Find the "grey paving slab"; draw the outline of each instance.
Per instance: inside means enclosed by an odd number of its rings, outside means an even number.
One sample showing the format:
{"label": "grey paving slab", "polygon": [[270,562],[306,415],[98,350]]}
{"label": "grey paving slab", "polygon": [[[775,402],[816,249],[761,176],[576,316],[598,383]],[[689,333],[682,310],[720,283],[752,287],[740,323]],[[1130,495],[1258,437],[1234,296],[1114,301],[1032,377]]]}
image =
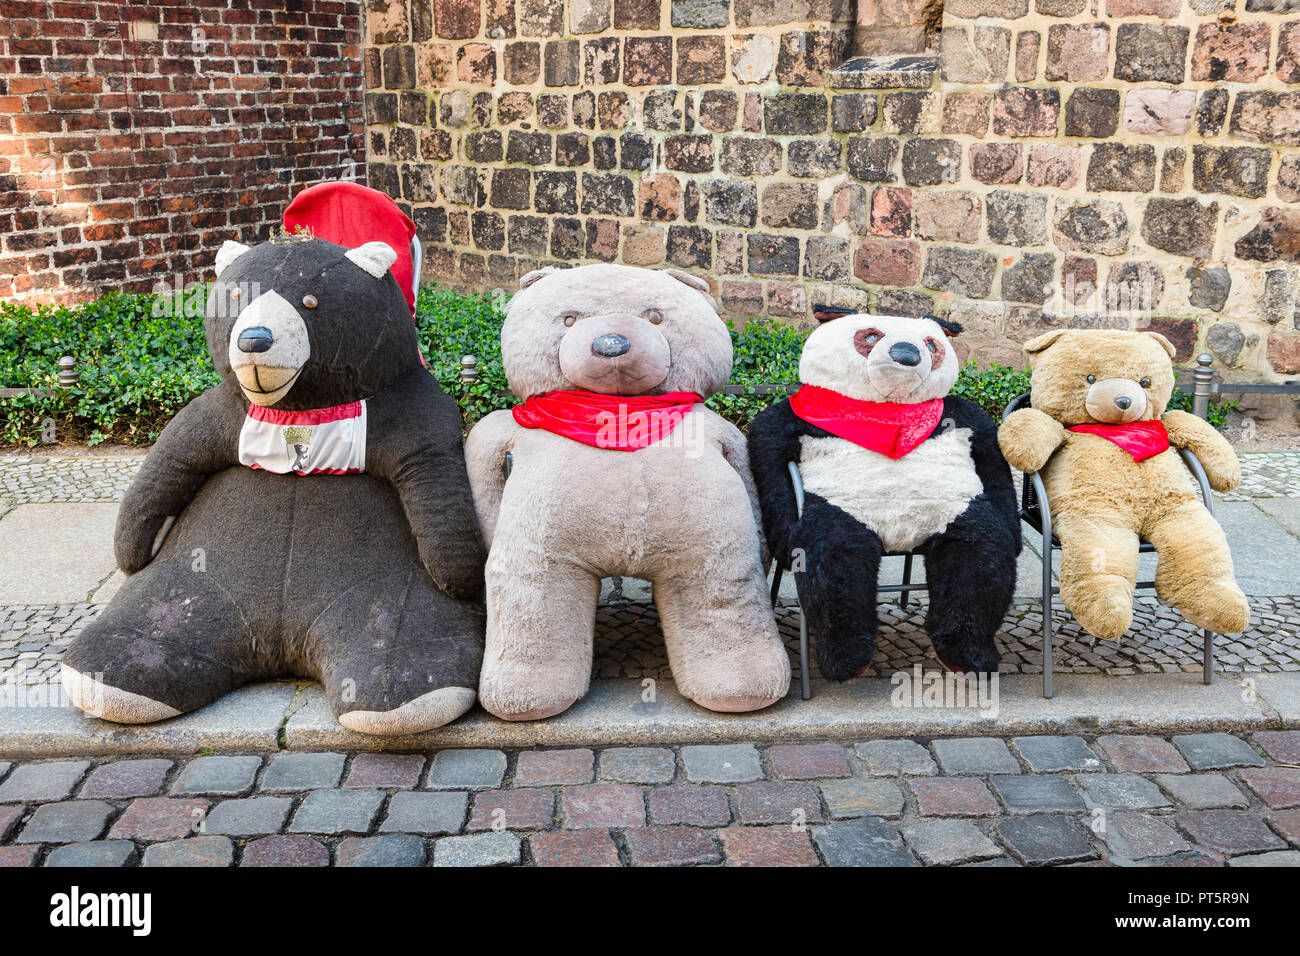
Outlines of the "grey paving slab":
{"label": "grey paving slab", "polygon": [[937,773],[937,767],[932,756],[926,748],[910,740],[874,740],[855,744],[854,752],[864,765],[869,774],[877,776],[930,775]]}
{"label": "grey paving slab", "polygon": [[67,801],[55,803],[49,803],[38,806],[14,842],[21,843],[42,843],[55,844],[93,841],[103,833],[108,820],[115,811],[113,805],[100,801]]}
{"label": "grey paving slab", "polygon": [[0,518],[0,604],[62,604],[86,601],[92,593],[115,569],[112,539],[118,504],[77,502],[20,504]]}
{"label": "grey paving slab", "polygon": [[897,830],[876,818],[865,817],[812,828],[812,838],[828,866],[863,866],[912,867],[921,865],[905,846]]}
{"label": "grey paving slab", "polygon": [[1055,814],[1038,814],[1029,816],[1008,818],[995,823],[995,831],[1015,857],[1024,863],[1031,865],[1058,864],[1096,859],[1100,855],[1085,826],[1074,817]]}
{"label": "grey paving slab", "polygon": [[265,835],[278,833],[284,825],[292,805],[292,799],[285,797],[262,797],[224,800],[208,811],[204,823],[204,833],[240,837]]}
{"label": "grey paving slab", "polygon": [[1082,811],[1087,808],[1083,797],[1064,775],[996,776],[991,779],[993,788],[1009,812],[1015,814],[1039,813],[1053,811]]}
{"label": "grey paving slab", "polygon": [[276,755],[270,762],[261,782],[260,789],[271,791],[278,790],[289,791],[337,787],[341,778],[346,758],[342,753],[292,753]]}
{"label": "grey paving slab", "polygon": [[260,756],[246,755],[233,756],[215,755],[194,759],[181,770],[172,786],[172,792],[181,795],[237,795],[251,790],[262,760]]}
{"label": "grey paving slab", "polygon": [[426,784],[429,789],[489,789],[499,786],[503,780],[507,765],[507,756],[503,751],[492,749],[459,749],[441,751],[436,754]]}
{"label": "grey paving slab", "polygon": [[1004,852],[969,821],[955,819],[930,819],[918,821],[902,828],[902,836],[907,845],[928,865],[950,865],[1001,856]]}
{"label": "grey paving slab", "polygon": [[387,815],[380,827],[380,831],[428,835],[456,834],[460,832],[465,822],[468,804],[468,794],[463,791],[439,791],[415,792],[407,791],[394,794],[390,800]]}
{"label": "grey paving slab", "polygon": [[763,776],[759,753],[751,743],[730,745],[696,745],[683,747],[681,751],[687,780],[693,783],[735,783],[760,780]]}
{"label": "grey paving slab", "polygon": [[427,852],[424,839],[408,834],[389,834],[375,837],[350,837],[341,841],[335,852],[335,865],[343,867],[418,867],[424,864]]}
{"label": "grey paving slab", "polygon": [[1254,502],[1219,502],[1215,508],[1215,515],[1227,535],[1233,558],[1234,573],[1239,584],[1248,595],[1290,595],[1297,592],[1297,570],[1300,566],[1300,540]]}
{"label": "grey paving slab", "polygon": [[90,766],[89,762],[84,760],[54,761],[20,765],[0,785],[0,804],[7,803],[60,800],[68,796]]}
{"label": "grey paving slab", "polygon": [[1266,762],[1246,741],[1227,733],[1213,732],[1208,733],[1173,736],[1172,741],[1195,770],[1214,770],[1240,766],[1263,766]]}
{"label": "grey paving slab", "polygon": [[68,867],[83,868],[87,867],[110,868],[126,866],[134,860],[136,853],[135,844],[129,841],[119,840],[112,840],[70,844],[52,849],[45,859],[44,867]]}
{"label": "grey paving slab", "polygon": [[954,775],[977,774],[1016,774],[1021,772],[1020,764],[1011,753],[1003,740],[994,738],[961,738],[935,740],[932,746],[939,764],[945,774]]}
{"label": "grey paving slab", "polygon": [[208,748],[220,752],[263,752],[278,749],[278,733],[294,693],[294,685],[286,683],[249,685],[198,711],[154,724],[121,726],[89,716],[71,705],[54,707],[0,707],[0,751],[8,757],[37,757],[54,753],[67,755],[142,754],[192,754]]}
{"label": "grey paving slab", "polygon": [[1083,790],[1089,805],[1109,810],[1128,810],[1158,808],[1170,806],[1171,802],[1154,783],[1136,774],[1088,774],[1079,776],[1077,781]]}
{"label": "grey paving slab", "polygon": [[1163,857],[1193,849],[1190,845],[1178,832],[1161,820],[1148,814],[1137,812],[1122,812],[1109,815],[1100,833],[1101,838],[1110,848],[1113,855],[1132,861]]}
{"label": "grey paving slab", "polygon": [[676,771],[676,759],[672,751],[662,748],[609,748],[600,753],[598,775],[601,779],[629,783],[666,783],[672,780]]}
{"label": "grey paving slab", "polygon": [[899,785],[890,779],[882,777],[857,777],[819,781],[818,786],[832,819],[846,819],[865,816],[893,818],[901,816],[905,805],[905,797]]}
{"label": "grey paving slab", "polygon": [[1293,536],[1300,538],[1300,498],[1261,498],[1251,502],[1273,520],[1279,524]]}
{"label": "grey paving slab", "polygon": [[1083,738],[1076,736],[1045,735],[1030,737],[1017,737],[1012,739],[1011,744],[1035,773],[1050,773],[1069,770],[1083,772],[1105,770],[1104,764]]}
{"label": "grey paving slab", "polygon": [[1243,808],[1249,805],[1249,800],[1235,784],[1224,775],[1217,773],[1197,773],[1193,774],[1157,774],[1154,780],[1179,803],[1191,809],[1205,809],[1238,807]]}
{"label": "grey paving slab", "polygon": [[1281,726],[1288,728],[1300,728],[1300,673],[1265,673],[1250,675],[1249,690],[1253,692],[1266,711],[1276,714]]}
{"label": "grey paving slab", "polygon": [[435,841],[433,863],[434,867],[493,866],[513,865],[521,863],[521,840],[517,835],[508,831],[444,837]]}
{"label": "grey paving slab", "polygon": [[1228,861],[1230,867],[1300,867],[1300,851],[1286,850],[1234,857]]}
{"label": "grey paving slab", "polygon": [[384,792],[371,790],[316,790],[308,794],[298,808],[289,827],[290,832],[320,833],[324,834],[365,833],[370,830],[385,796]]}
{"label": "grey paving slab", "polygon": [[226,836],[200,836],[193,838],[149,845],[143,855],[142,865],[148,867],[223,867],[231,865],[233,858],[233,844]]}

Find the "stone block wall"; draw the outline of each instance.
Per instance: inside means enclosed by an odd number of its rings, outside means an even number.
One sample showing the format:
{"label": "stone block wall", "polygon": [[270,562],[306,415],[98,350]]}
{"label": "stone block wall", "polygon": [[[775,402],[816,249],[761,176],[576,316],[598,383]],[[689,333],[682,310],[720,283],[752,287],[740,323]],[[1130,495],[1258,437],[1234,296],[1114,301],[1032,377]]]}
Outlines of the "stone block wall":
{"label": "stone block wall", "polygon": [[809,324],[814,301],[891,312],[951,314],[967,325],[966,350],[981,361],[1019,362],[1019,342],[1056,325],[1150,327],[1174,341],[1180,363],[1209,348],[1226,376],[1271,380],[1300,372],[1300,21],[1275,0],[946,0],[933,72],[922,57],[844,60],[856,52],[883,53],[891,41],[854,34],[854,23],[911,24],[907,52],[931,3],[876,0],[747,0],[366,0],[365,67],[369,181],[409,207],[428,246],[430,276],[468,289],[513,288],[518,276],[540,264],[603,261],[686,268],[709,278],[726,310],[737,317],[763,313]]}
{"label": "stone block wall", "polygon": [[142,290],[204,278],[222,241],[233,238],[251,242],[266,238],[291,196],[309,184],[342,177],[364,177],[360,0],[157,0],[136,4],[68,0],[0,0],[0,300],[58,302],[89,298],[113,289]]}

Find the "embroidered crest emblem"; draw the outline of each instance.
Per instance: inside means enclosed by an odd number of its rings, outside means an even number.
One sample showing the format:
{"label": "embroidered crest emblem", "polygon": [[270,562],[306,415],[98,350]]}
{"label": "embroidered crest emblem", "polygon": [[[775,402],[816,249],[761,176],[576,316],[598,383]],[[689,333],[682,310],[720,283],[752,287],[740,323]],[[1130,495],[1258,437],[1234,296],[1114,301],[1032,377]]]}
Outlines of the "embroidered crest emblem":
{"label": "embroidered crest emblem", "polygon": [[290,454],[294,457],[290,469],[296,471],[306,471],[312,432],[312,428],[299,426],[292,426],[283,428],[283,434],[286,445],[289,446]]}

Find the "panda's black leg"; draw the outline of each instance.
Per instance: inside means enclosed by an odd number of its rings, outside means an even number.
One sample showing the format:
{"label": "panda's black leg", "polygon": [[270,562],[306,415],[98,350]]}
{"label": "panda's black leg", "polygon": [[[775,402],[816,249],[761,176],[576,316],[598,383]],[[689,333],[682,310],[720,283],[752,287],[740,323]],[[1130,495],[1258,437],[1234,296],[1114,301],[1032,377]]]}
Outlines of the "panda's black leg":
{"label": "panda's black leg", "polygon": [[859,675],[869,666],[875,653],[878,624],[876,604],[878,572],[883,548],[878,536],[844,511],[813,494],[807,494],[803,515],[791,537],[793,551],[790,557],[801,605],[816,644],[817,661],[823,676],[839,682]]}
{"label": "panda's black leg", "polygon": [[958,671],[996,671],[999,659],[994,637],[1012,601],[1015,584],[1018,543],[988,500],[981,497],[972,500],[969,508],[925,546],[926,573],[930,602],[925,624],[937,657],[947,668]]}

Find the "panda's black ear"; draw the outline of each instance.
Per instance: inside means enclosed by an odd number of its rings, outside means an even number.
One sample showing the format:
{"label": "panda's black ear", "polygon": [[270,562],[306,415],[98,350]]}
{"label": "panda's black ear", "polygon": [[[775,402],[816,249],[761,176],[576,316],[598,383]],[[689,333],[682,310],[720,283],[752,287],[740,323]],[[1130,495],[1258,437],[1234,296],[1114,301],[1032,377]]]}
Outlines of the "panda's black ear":
{"label": "panda's black ear", "polygon": [[926,315],[922,317],[934,322],[943,328],[947,337],[952,338],[957,336],[964,331],[963,326],[957,322],[947,319],[932,315]]}

